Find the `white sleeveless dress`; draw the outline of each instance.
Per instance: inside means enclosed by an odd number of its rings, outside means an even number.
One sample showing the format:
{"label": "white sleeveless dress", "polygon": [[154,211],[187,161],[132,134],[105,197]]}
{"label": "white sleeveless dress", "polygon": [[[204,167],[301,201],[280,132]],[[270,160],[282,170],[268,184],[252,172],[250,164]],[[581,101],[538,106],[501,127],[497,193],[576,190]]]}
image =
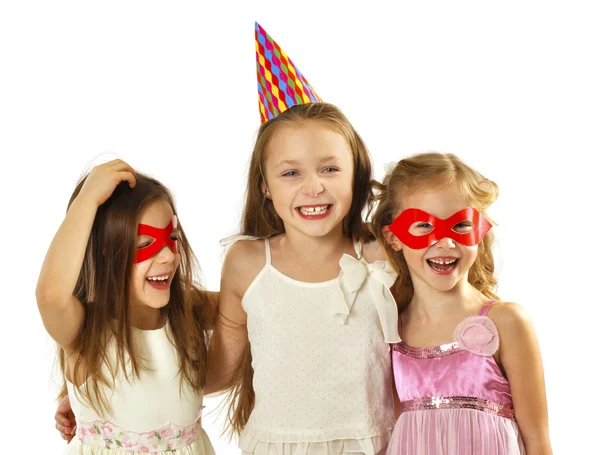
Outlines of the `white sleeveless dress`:
{"label": "white sleeveless dress", "polygon": [[[139,455],[148,453],[178,455],[214,455],[214,450],[200,423],[203,396],[194,392],[185,381],[181,389],[177,351],[166,334],[169,329],[169,325],[153,331],[134,329],[134,336],[140,352],[149,369],[142,371],[140,377],[127,380],[122,372],[117,375],[113,391],[109,398],[112,409],[111,415],[104,419],[80,398],[72,384],[67,382],[69,398],[77,423],[76,435],[69,444],[66,451],[66,455]],[[109,342],[110,358],[116,362],[116,342]]]}
{"label": "white sleeveless dress", "polygon": [[[244,454],[303,455],[355,453],[377,454],[386,448],[394,424],[391,365],[389,343],[399,341],[397,326],[398,317],[396,304],[389,290],[397,275],[386,261],[367,263],[361,254],[361,244],[354,245],[359,259],[345,254],[340,260],[341,274],[333,280],[315,283],[302,282],[286,276],[271,265],[269,242],[265,239],[266,264],[248,288],[242,300],[243,307],[247,314],[247,323],[254,373],[255,406],[240,437],[239,446]],[[248,238],[240,235],[236,240]]]}

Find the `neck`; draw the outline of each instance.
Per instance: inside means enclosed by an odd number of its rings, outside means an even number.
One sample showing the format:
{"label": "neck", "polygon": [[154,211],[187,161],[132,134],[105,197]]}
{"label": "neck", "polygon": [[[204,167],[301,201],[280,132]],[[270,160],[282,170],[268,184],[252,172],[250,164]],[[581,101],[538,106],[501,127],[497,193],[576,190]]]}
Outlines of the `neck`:
{"label": "neck", "polygon": [[155,330],[161,328],[165,322],[165,316],[161,314],[160,309],[150,307],[143,305],[136,305],[131,307],[130,319],[131,325],[136,328],[143,330]]}
{"label": "neck", "polygon": [[352,240],[343,234],[343,230],[341,224],[324,236],[310,236],[295,230],[286,231],[282,239],[282,246],[293,254],[302,261],[318,261],[322,258],[324,260],[332,258],[337,258],[352,247]]}
{"label": "neck", "polygon": [[455,313],[461,313],[470,312],[478,308],[488,299],[470,284],[465,276],[463,280],[459,281],[451,290],[443,291],[435,290],[422,281],[413,279],[414,293],[413,297],[407,309],[410,316],[427,322],[434,322],[442,320]]}

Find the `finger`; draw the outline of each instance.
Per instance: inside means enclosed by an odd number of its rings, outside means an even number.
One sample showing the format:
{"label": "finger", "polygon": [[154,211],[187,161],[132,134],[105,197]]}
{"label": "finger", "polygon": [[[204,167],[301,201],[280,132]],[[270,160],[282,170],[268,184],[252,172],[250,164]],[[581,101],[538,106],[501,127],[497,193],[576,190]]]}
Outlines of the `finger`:
{"label": "finger", "polygon": [[122,160],[118,159],[117,159],[110,162],[111,166],[114,170],[121,171],[125,171],[130,172],[134,175],[136,175],[135,171],[129,164]]}
{"label": "finger", "polygon": [[130,188],[134,188],[137,182],[134,174],[130,172],[122,171],[117,173],[120,180],[121,181],[127,181],[129,184]]}
{"label": "finger", "polygon": [[65,414],[59,414],[55,415],[56,427],[59,431],[71,431],[75,426],[75,419],[70,417],[68,412]]}
{"label": "finger", "polygon": [[71,426],[71,422],[67,415],[68,414],[64,412],[62,413],[57,412],[55,415],[55,421],[58,423],[55,425],[60,425],[65,427],[69,427]]}

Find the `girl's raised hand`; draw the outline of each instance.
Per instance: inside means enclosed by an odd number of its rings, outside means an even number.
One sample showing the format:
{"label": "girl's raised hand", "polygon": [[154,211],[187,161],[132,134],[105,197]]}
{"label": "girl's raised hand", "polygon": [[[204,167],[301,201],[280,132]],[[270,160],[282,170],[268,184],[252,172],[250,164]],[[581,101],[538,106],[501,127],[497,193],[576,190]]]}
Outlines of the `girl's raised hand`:
{"label": "girl's raised hand", "polygon": [[94,167],[88,176],[84,184],[78,197],[91,201],[98,207],[102,205],[112,194],[117,186],[123,181],[127,181],[132,189],[136,184],[136,174],[133,168],[129,164],[119,159],[117,159]]}
{"label": "girl's raised hand", "polygon": [[71,348],[79,333],[85,319],[84,305],[73,295],[82,266],[88,242],[98,207],[105,203],[120,183],[126,181],[133,188],[136,184],[136,174],[132,167],[123,161],[118,159],[95,167],[87,176],[79,193],[70,205],[68,211],[49,248],[41,270],[36,291],[37,302],[45,326],[50,336],[68,352],[71,352]]}

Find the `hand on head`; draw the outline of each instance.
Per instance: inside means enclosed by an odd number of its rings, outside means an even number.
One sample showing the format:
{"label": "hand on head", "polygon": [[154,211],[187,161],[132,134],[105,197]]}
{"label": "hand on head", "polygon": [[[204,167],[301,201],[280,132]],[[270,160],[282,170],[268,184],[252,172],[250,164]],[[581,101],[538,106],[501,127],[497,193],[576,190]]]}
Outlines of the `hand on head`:
{"label": "hand on head", "polygon": [[112,194],[117,186],[123,181],[127,181],[132,189],[136,184],[136,172],[132,167],[120,159],[117,159],[94,167],[87,177],[78,197],[87,198],[99,206],[103,204]]}

